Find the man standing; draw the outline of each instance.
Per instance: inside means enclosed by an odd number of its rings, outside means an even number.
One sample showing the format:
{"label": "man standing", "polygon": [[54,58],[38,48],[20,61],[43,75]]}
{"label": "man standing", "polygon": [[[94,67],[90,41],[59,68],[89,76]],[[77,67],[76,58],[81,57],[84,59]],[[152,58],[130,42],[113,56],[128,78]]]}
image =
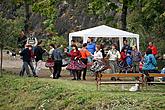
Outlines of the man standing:
{"label": "man standing", "polygon": [[131,53],[131,55],[133,59],[133,72],[135,73],[139,73],[139,65],[142,58],[141,52],[139,50],[138,52],[137,46],[133,46],[132,50],[133,49],[133,51]]}
{"label": "man standing", "polygon": [[109,66],[111,67],[112,71],[112,73],[116,73],[118,69],[117,62],[118,62],[118,58],[119,60],[121,56],[119,51],[116,49],[116,45],[114,44],[112,44],[112,49],[108,51],[107,56],[109,59]]}
{"label": "man standing", "polygon": [[154,56],[157,55],[158,51],[157,52],[157,48],[154,44],[153,46],[153,42],[149,42],[149,45],[147,49],[151,49],[152,51],[152,53]]}
{"label": "man standing", "polygon": [[94,43],[92,38],[88,38],[88,39],[87,43],[88,41],[87,45],[87,49],[93,56],[94,54],[94,53],[96,50],[96,44]]}
{"label": "man standing", "polygon": [[126,50],[124,49],[129,50],[130,49],[130,45],[129,47],[128,42],[127,40],[124,40],[123,44],[124,42],[124,47],[123,45],[122,50]]}
{"label": "man standing", "polygon": [[62,52],[59,47],[61,46],[59,45],[58,44],[57,48],[54,49],[52,54],[52,58],[54,61],[54,65],[53,70],[54,68],[53,75],[53,79],[57,79],[61,76],[60,75],[62,68],[62,60],[63,56]]}

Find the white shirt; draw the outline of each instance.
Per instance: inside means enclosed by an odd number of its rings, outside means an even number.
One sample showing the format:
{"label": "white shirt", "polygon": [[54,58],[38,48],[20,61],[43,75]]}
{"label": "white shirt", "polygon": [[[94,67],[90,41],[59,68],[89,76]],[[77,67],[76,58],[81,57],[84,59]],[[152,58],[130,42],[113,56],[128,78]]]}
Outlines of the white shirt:
{"label": "white shirt", "polygon": [[53,48],[49,50],[49,57],[51,58],[54,48]]}
{"label": "white shirt", "polygon": [[113,49],[109,50],[107,55],[109,55],[109,60],[116,61],[118,58],[119,60],[121,56],[119,51],[115,49],[116,50],[111,50]]}
{"label": "white shirt", "polygon": [[102,59],[103,57],[102,52],[98,51],[97,53],[95,50],[93,57],[94,55],[94,60]]}

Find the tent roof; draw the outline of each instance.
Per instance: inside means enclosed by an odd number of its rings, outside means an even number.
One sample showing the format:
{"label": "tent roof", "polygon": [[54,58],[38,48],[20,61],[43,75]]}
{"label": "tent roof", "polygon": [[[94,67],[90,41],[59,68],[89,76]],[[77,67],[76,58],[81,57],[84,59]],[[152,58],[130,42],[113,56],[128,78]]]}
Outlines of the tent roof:
{"label": "tent roof", "polygon": [[139,37],[139,35],[137,34],[135,34],[121,30],[110,27],[105,25],[100,25],[102,26],[99,26],[87,29],[80,31],[74,32],[69,34],[69,36],[81,36],[85,37],[83,36],[90,37]]}

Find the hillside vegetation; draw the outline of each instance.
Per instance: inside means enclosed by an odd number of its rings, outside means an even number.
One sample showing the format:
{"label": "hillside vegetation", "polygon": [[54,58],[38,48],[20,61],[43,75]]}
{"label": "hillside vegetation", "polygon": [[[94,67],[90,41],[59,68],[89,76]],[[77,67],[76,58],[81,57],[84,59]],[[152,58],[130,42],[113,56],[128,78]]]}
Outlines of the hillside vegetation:
{"label": "hillside vegetation", "polygon": [[102,86],[102,89],[99,91],[96,90],[95,82],[69,81],[71,80],[56,80],[41,78],[33,78],[21,77],[9,74],[7,74],[0,78],[0,110],[35,110],[33,109],[40,110],[82,110],[99,110],[103,109],[124,110],[124,109],[128,110],[138,110],[142,109],[144,110],[157,109],[161,110],[165,109],[165,105],[164,101],[165,97],[165,86],[161,85],[162,86],[152,86],[145,90],[141,92],[129,92],[126,90],[121,90],[122,87],[113,85],[107,86]]}

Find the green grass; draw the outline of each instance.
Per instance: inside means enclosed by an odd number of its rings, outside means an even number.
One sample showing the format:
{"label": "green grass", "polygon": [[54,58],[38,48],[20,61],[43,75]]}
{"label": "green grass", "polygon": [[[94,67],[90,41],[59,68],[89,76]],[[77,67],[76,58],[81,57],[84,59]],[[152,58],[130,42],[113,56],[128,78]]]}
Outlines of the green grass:
{"label": "green grass", "polygon": [[96,90],[96,86],[94,82],[85,82],[65,80],[56,80],[40,78],[31,78],[23,77],[23,78],[13,75],[7,74],[0,78],[0,110],[65,110],[102,110],[110,109],[117,110],[149,110],[153,110],[157,109],[158,110],[165,110],[165,86],[162,85],[158,86],[152,86],[142,92],[130,92],[121,90],[121,86],[110,85],[108,86],[102,86],[102,89],[99,91]]}

